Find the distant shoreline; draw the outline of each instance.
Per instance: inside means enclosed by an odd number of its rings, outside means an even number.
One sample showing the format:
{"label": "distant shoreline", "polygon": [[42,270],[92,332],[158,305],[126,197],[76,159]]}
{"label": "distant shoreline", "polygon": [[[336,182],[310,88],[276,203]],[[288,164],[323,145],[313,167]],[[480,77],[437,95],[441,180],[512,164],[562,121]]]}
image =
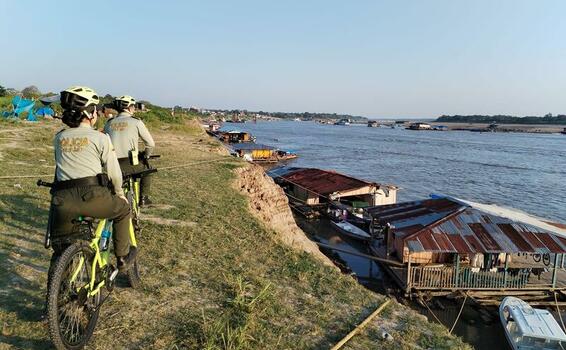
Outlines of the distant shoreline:
{"label": "distant shoreline", "polygon": [[[498,124],[495,132],[513,132],[536,133],[550,134],[563,132],[566,127],[566,125],[538,124]],[[466,123],[458,122],[460,123],[442,122],[433,122],[429,124],[434,126],[439,125],[443,125],[447,126],[449,130],[476,131],[483,129],[487,129],[490,125],[489,123]]]}

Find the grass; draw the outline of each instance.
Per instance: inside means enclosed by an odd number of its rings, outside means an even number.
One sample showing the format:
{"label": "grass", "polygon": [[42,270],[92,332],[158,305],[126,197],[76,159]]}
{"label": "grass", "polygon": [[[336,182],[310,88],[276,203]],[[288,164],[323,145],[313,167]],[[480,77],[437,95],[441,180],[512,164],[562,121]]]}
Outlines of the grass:
{"label": "grass", "polygon": [[[141,239],[141,258],[143,262],[144,286],[142,290],[126,289],[122,281],[102,310],[102,315],[89,348],[224,349],[329,349],[384,301],[384,297],[366,290],[352,278],[320,263],[307,254],[295,251],[273,239],[274,234],[247,211],[247,199],[231,186],[235,176],[232,170],[244,163],[215,153],[217,146],[196,127],[196,122],[184,120],[175,124],[151,123],[151,130],[158,145],[156,151],[163,156],[158,165],[162,167],[191,163],[196,165],[157,172],[153,187],[153,198],[158,205],[144,210],[145,214],[162,220],[145,221]],[[22,348],[43,349],[50,347],[45,323],[41,322],[49,253],[42,245],[49,201],[48,191],[34,186],[36,178],[0,180],[0,349]],[[458,338],[450,336],[444,327],[431,324],[414,312],[393,302],[366,329],[347,344],[346,349],[469,348]],[[60,126],[59,121],[32,123],[0,121],[0,176],[17,175],[53,174],[51,139]],[[383,328],[395,337],[395,342],[382,341],[379,334]],[[212,158],[218,162],[201,163]]]}

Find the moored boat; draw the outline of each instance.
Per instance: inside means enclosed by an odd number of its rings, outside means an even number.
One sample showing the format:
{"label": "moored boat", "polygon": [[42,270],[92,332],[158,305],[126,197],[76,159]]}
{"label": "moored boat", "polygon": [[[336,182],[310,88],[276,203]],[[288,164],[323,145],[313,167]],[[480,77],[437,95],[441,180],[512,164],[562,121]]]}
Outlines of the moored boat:
{"label": "moored boat", "polygon": [[343,220],[338,222],[331,221],[331,225],[339,232],[352,238],[365,241],[369,241],[371,238],[370,234],[356,226],[346,221]]}
{"label": "moored boat", "polygon": [[334,123],[334,125],[336,125],[347,126],[351,124],[351,123],[350,119],[343,118],[345,119],[340,119],[340,120]]}
{"label": "moored boat", "polygon": [[517,350],[531,350],[538,349],[545,350],[566,348],[566,335],[549,311],[541,309],[534,309],[527,302],[515,297],[505,297],[501,303],[499,309],[500,318],[508,341],[512,349]]}

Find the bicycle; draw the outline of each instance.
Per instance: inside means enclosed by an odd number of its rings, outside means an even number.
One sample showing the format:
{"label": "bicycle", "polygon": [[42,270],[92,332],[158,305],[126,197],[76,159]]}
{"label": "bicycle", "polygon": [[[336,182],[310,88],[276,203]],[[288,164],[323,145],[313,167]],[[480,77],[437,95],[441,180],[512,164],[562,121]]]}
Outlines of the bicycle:
{"label": "bicycle", "polygon": [[[50,248],[53,243],[66,247],[58,258],[51,263],[48,279],[47,308],[47,314],[49,334],[51,340],[57,349],[81,349],[88,343],[95,329],[101,307],[113,290],[115,280],[119,271],[111,262],[110,251],[112,221],[107,219],[99,219],[95,230],[94,225],[96,219],[91,217],[79,217],[72,222],[76,225],[73,233],[60,239],[55,242],[51,242],[49,222],[44,244],[45,248]],[[137,236],[141,230],[139,223],[139,179],[143,174],[158,171],[155,169],[150,169],[143,172],[126,176],[124,184],[132,209],[134,220],[130,219],[130,245],[137,247]],[[138,256],[126,274],[131,286],[135,288],[139,288],[141,281]],[[38,180],[37,186],[53,187],[53,183]],[[108,293],[103,297],[103,289]]]}
{"label": "bicycle", "polygon": [[[123,187],[125,195],[130,205],[132,224],[130,228],[134,230],[136,234],[132,237],[140,237],[142,230],[140,222],[140,181],[143,176],[156,172],[158,170],[150,167],[149,169],[136,173],[123,176]],[[141,287],[141,278],[140,267],[137,256],[130,269],[126,273],[129,284],[132,288],[137,289]],[[149,168],[148,159],[152,159],[159,158],[159,155],[153,155],[143,159],[143,160]]]}

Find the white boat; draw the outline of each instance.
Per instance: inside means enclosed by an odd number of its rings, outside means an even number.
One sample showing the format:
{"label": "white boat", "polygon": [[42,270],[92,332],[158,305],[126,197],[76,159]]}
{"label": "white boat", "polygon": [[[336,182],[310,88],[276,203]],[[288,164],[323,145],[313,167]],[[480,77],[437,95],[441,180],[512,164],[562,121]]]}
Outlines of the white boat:
{"label": "white boat", "polygon": [[348,236],[355,239],[367,241],[371,239],[370,234],[356,226],[346,221],[342,220],[343,221],[337,222],[331,221],[331,225],[339,232]]}
{"label": "white boat", "polygon": [[543,309],[534,309],[527,302],[515,297],[505,297],[500,305],[499,310],[500,318],[508,341],[512,349],[517,350],[535,350],[566,349],[566,335],[550,312]]}

